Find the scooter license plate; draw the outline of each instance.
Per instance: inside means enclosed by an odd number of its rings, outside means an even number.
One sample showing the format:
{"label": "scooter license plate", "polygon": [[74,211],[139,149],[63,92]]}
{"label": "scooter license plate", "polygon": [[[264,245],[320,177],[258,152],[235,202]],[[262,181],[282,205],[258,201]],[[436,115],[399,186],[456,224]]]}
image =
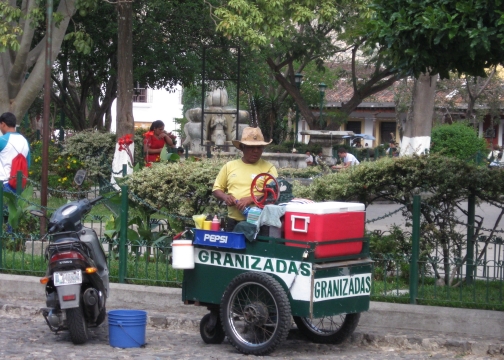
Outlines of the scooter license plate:
{"label": "scooter license plate", "polygon": [[73,270],[75,271],[59,272],[54,272],[53,276],[53,280],[54,286],[61,286],[66,285],[81,284],[82,282],[82,271],[80,270]]}

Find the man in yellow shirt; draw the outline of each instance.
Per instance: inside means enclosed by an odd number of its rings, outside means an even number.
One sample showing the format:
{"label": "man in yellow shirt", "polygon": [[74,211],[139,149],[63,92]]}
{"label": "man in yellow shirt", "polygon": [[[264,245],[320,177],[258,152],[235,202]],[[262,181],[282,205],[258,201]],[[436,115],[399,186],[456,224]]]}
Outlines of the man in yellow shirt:
{"label": "man in yellow shirt", "polygon": [[[246,220],[242,212],[247,206],[255,206],[250,193],[250,187],[255,176],[261,173],[268,173],[276,177],[278,176],[275,166],[269,162],[260,158],[262,154],[265,146],[272,142],[265,142],[262,132],[259,128],[248,127],[243,130],[241,140],[233,140],[233,145],[244,153],[241,159],[230,161],[223,166],[216,179],[213,188],[213,195],[219,200],[223,201],[228,207],[228,218],[226,224],[226,231],[232,231],[238,222]],[[262,184],[257,184],[258,188],[262,188]]]}

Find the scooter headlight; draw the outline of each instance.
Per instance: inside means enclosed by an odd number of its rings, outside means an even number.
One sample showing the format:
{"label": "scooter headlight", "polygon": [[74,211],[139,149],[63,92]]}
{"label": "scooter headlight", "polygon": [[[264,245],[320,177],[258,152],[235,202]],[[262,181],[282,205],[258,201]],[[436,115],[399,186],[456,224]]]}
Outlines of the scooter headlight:
{"label": "scooter headlight", "polygon": [[72,205],[64,209],[61,213],[64,216],[68,216],[70,215],[77,210],[77,206],[76,205]]}

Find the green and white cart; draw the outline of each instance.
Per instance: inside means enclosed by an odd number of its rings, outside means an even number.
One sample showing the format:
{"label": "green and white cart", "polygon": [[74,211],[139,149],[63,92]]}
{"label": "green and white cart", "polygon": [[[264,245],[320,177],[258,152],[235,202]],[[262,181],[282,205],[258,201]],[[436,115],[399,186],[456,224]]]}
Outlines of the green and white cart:
{"label": "green and white cart", "polygon": [[[206,240],[203,245],[194,244],[194,269],[184,270],[182,297],[184,303],[208,307],[210,313],[204,316],[200,323],[200,333],[203,340],[211,345],[221,343],[226,336],[233,346],[244,354],[265,355],[271,352],[286,338],[294,320],[299,330],[312,341],[319,343],[340,343],[349,337],[357,327],[361,312],[369,310],[372,273],[372,261],[369,257],[369,240],[365,238],[324,241],[322,245],[349,243],[362,242],[362,250],[358,254],[326,258],[315,258],[315,250],[323,242],[290,240],[268,236],[258,236],[254,242],[245,243],[244,238],[238,248],[225,248],[223,238],[231,233],[202,231]],[[254,198],[254,190],[264,194],[263,200],[269,197],[267,188],[258,189],[255,181],[263,175],[267,175],[264,183],[272,182],[268,174],[259,174],[251,185],[251,193]],[[273,201],[277,200],[280,190],[291,184],[280,184],[273,178],[276,188]],[[263,201],[257,205],[265,205]]]}
{"label": "green and white cart", "polygon": [[[258,236],[256,242],[248,243],[243,250],[195,245],[195,268],[184,272],[182,299],[184,303],[205,306],[211,311],[200,321],[200,333],[203,340],[210,344],[222,343],[226,335],[233,346],[245,354],[264,355],[273,351],[287,336],[292,324],[292,318],[301,332],[315,343],[340,343],[350,336],[358,324],[360,313],[369,309],[371,282],[372,262],[369,255],[368,239],[351,239],[343,241],[363,241],[363,249],[360,254],[335,258],[315,259],[314,252],[317,242],[311,242],[308,249],[286,245],[286,240],[262,236]],[[289,244],[296,242],[289,239]]]}

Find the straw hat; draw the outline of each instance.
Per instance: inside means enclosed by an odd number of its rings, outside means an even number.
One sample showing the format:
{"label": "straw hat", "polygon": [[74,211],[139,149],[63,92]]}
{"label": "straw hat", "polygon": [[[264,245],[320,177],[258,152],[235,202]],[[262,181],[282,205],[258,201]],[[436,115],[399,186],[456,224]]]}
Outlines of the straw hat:
{"label": "straw hat", "polygon": [[232,141],[233,145],[238,149],[240,149],[240,144],[251,146],[263,146],[268,145],[273,141],[265,142],[264,137],[260,129],[255,127],[247,127],[243,129],[242,135],[240,141],[236,140]]}

